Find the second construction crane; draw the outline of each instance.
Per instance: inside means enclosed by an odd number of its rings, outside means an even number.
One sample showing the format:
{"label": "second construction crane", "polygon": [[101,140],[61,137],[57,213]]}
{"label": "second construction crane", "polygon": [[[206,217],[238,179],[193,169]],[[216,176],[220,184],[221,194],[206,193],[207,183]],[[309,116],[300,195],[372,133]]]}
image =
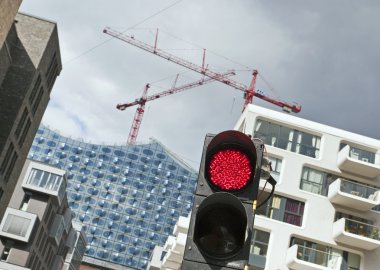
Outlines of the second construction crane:
{"label": "second construction crane", "polygon": [[[209,78],[205,77],[200,80],[177,87],[173,86],[173,87],[165,91],[148,96],[147,94],[150,86],[149,84],[146,84],[141,98],[137,99],[132,102],[123,104],[119,104],[115,107],[120,110],[125,110],[126,108],[138,105],[135,114],[132,124],[127,143],[130,144],[135,144],[138,133],[141,123],[143,115],[145,111],[145,106],[146,102],[184,91],[194,87],[200,86],[211,82],[216,80],[213,78]],[[232,71],[227,72],[222,74],[217,78],[221,80],[226,80],[228,76],[236,74]]]}
{"label": "second construction crane", "polygon": [[157,48],[157,37],[158,33],[157,31],[154,47],[148,44],[138,40],[133,37],[126,35],[121,32],[118,32],[107,27],[102,31],[105,33],[113,37],[121,40],[158,56],[172,62],[199,73],[230,86],[236,89],[244,92],[244,96],[245,100],[243,110],[244,111],[247,105],[252,103],[252,100],[254,96],[264,100],[282,108],[284,111],[297,113],[301,111],[301,106],[294,104],[290,104],[279,100],[274,98],[269,97],[260,92],[255,89],[256,80],[258,73],[255,69],[252,74],[252,78],[251,82],[249,86],[247,86],[231,79],[227,79],[217,72],[211,70],[206,67],[204,62],[205,56],[204,54],[202,66],[197,65],[188,61],[166,52]]}

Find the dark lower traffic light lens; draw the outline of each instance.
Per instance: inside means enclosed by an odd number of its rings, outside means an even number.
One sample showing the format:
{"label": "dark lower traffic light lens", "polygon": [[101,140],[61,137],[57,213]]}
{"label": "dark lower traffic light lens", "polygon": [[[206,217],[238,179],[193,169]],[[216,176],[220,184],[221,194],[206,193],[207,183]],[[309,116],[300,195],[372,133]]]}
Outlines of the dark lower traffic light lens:
{"label": "dark lower traffic light lens", "polygon": [[203,200],[198,209],[196,220],[194,235],[194,241],[202,253],[213,258],[228,258],[236,255],[243,247],[246,239],[247,219],[245,209],[239,199],[228,193],[220,192],[212,195]]}

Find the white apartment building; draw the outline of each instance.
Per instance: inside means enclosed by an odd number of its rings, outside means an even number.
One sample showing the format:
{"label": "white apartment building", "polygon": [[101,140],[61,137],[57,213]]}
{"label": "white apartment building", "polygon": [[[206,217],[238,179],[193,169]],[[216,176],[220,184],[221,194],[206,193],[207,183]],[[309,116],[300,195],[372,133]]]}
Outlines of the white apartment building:
{"label": "white apartment building", "polygon": [[[272,270],[284,269],[303,270],[331,269],[336,270],[380,270],[380,179],[380,141],[367,137],[282,113],[249,104],[234,128],[265,142],[268,156],[272,162],[273,175],[278,181],[274,196],[257,211],[254,224],[255,230],[251,252],[250,262],[255,270],[261,269]],[[267,189],[259,196],[259,201],[265,199],[271,190]]]}

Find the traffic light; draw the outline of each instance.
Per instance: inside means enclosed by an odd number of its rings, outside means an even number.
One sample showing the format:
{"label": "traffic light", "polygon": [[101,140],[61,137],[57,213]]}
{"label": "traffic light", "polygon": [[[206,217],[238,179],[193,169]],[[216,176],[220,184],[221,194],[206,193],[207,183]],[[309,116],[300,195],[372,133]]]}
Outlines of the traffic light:
{"label": "traffic light", "polygon": [[249,255],[254,218],[252,204],[257,198],[260,176],[260,170],[264,146],[263,142],[256,142],[246,135],[238,131],[231,130],[222,132],[216,135],[206,135],[198,178],[196,191],[182,267],[182,270],[235,269],[243,269],[247,262]]}

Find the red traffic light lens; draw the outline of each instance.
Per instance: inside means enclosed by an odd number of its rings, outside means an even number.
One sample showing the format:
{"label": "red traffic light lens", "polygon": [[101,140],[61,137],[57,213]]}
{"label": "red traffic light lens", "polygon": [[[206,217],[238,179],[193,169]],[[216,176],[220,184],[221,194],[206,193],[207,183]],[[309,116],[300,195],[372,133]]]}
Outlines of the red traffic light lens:
{"label": "red traffic light lens", "polygon": [[248,156],[243,152],[239,150],[235,149],[224,149],[215,153],[211,158],[209,165],[208,172],[210,177],[210,181],[218,188],[222,190],[229,191],[239,190],[243,188],[248,184],[253,173],[252,165]]}

